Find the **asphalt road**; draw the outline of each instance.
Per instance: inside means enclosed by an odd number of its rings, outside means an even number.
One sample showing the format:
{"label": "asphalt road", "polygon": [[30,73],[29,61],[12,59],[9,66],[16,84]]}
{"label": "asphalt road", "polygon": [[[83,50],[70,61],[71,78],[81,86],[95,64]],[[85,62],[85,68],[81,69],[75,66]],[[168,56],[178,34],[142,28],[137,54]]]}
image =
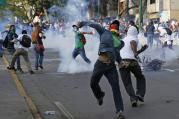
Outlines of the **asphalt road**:
{"label": "asphalt road", "polygon": [[[68,112],[69,118],[80,119],[115,119],[115,111],[111,88],[104,76],[101,80],[100,84],[102,88],[106,94],[104,99],[104,103],[101,107],[97,105],[97,102],[93,95],[89,85],[92,72],[69,74],[56,71],[60,62],[58,52],[51,50],[46,50],[45,58],[44,63],[44,70],[36,71],[36,74],[32,75],[27,73],[23,74],[19,74],[21,80],[27,92],[32,98],[37,106],[42,116],[47,119],[59,119],[63,117],[59,108],[59,102]],[[145,99],[145,103],[140,105],[136,108],[132,108],[125,90],[120,77],[120,86],[123,98],[125,109],[125,114],[127,119],[179,119],[179,113],[178,109],[179,105],[179,77],[179,59],[171,62],[163,68],[164,70],[157,72],[144,72],[147,82],[147,91]],[[44,112],[49,110],[56,111],[56,115],[45,115]],[[31,53],[31,59],[33,65],[34,59]],[[133,81],[135,87],[135,78]],[[23,67],[24,69],[27,67]]]}

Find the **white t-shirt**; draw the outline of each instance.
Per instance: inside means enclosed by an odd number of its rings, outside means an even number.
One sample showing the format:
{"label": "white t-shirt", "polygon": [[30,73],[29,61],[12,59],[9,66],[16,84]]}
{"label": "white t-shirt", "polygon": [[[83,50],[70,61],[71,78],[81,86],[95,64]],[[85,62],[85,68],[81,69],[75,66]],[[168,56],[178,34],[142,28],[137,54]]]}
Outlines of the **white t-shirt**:
{"label": "white t-shirt", "polygon": [[124,46],[120,51],[121,58],[124,59],[135,59],[134,54],[131,48],[131,41],[133,41],[133,40],[137,42],[138,42],[138,39],[134,37],[130,36],[128,36],[123,39],[125,45]]}
{"label": "white t-shirt", "polygon": [[131,41],[136,41],[138,44],[138,32],[136,28],[132,26],[131,26],[128,31],[127,34],[127,35],[123,40],[125,45],[124,46],[120,51],[121,58],[124,59],[135,59],[134,54],[131,48]]}

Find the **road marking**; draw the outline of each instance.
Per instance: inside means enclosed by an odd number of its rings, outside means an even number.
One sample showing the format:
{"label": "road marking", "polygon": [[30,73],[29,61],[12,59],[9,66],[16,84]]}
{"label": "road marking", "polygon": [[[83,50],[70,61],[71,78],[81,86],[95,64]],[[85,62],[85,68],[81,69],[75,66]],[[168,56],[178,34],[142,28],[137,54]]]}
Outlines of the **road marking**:
{"label": "road marking", "polygon": [[68,111],[67,110],[60,102],[54,102],[54,103],[63,115],[64,116],[66,117],[64,118],[70,119],[74,119],[74,118],[70,112]]}
{"label": "road marking", "polygon": [[53,72],[51,73],[44,73],[42,74],[53,75],[57,75],[61,74],[62,75],[67,73],[61,72]]}
{"label": "road marking", "polygon": [[171,72],[175,72],[175,70],[169,69],[162,69],[162,70]]}
{"label": "road marking", "polygon": [[[21,96],[24,97],[26,103],[28,107],[34,118],[35,119],[43,119],[40,114],[36,106],[32,100],[33,99],[29,96],[27,94],[21,82],[20,81],[19,77],[18,76],[15,71],[9,70],[10,73],[12,78],[14,81],[16,85],[18,91]],[[4,55],[3,57],[4,63],[7,67],[9,64],[7,59]]]}
{"label": "road marking", "polygon": [[[47,58],[43,60],[45,61],[43,62],[48,62],[57,61],[61,61],[61,59],[60,58],[48,59]],[[31,59],[31,61],[35,61],[35,59]]]}

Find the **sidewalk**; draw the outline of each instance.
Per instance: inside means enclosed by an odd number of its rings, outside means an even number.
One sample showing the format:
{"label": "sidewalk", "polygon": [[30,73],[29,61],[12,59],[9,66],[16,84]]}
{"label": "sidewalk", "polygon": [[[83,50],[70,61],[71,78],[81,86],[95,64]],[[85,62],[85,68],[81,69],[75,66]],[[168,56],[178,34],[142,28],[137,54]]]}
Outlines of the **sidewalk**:
{"label": "sidewalk", "polygon": [[3,119],[34,119],[27,106],[23,97],[19,95],[18,90],[17,92],[16,86],[10,74],[6,69],[5,65],[3,64],[3,60],[4,59],[0,58],[0,118]]}

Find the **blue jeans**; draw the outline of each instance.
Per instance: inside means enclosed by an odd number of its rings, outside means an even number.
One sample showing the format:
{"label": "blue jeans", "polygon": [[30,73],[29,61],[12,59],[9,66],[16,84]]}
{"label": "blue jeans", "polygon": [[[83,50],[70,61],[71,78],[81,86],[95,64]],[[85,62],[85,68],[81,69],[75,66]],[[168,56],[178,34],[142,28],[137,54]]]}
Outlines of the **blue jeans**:
{"label": "blue jeans", "polygon": [[153,44],[154,34],[147,34],[147,43],[150,48],[154,45]]}
{"label": "blue jeans", "polygon": [[75,59],[80,53],[80,55],[84,60],[86,62],[89,64],[92,62],[87,58],[84,47],[82,48],[76,48],[73,50],[72,57]]}
{"label": "blue jeans", "polygon": [[102,62],[98,60],[97,60],[94,67],[93,73],[91,79],[90,85],[95,97],[98,99],[101,98],[102,92],[103,92],[100,87],[99,84],[101,77],[102,79],[103,74],[107,79],[112,89],[114,101],[115,102],[116,112],[123,111],[124,109],[123,102],[120,90],[119,81],[119,79],[116,67],[114,62],[110,64],[107,64]]}
{"label": "blue jeans", "polygon": [[33,44],[32,46],[33,52],[35,56],[35,67],[37,70],[39,66],[43,66],[44,52],[37,52],[36,49],[36,45],[38,44]]}
{"label": "blue jeans", "polygon": [[37,70],[39,66],[43,66],[44,53],[42,52],[38,53],[40,52],[36,52],[35,66],[35,67]]}
{"label": "blue jeans", "polygon": [[157,34],[154,34],[154,38],[157,43],[157,46],[160,46],[161,44],[160,37],[159,33],[155,33]]}

